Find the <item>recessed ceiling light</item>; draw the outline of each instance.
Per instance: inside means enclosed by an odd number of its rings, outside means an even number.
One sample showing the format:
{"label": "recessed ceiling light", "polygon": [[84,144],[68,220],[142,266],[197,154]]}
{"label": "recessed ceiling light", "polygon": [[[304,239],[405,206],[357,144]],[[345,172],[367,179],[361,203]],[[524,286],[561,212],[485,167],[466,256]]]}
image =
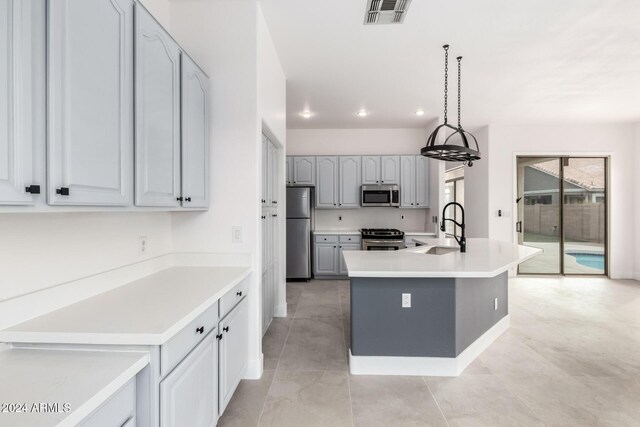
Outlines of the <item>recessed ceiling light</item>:
{"label": "recessed ceiling light", "polygon": [[299,114],[304,118],[307,119],[311,118],[313,114],[312,113],[311,111],[306,110]]}
{"label": "recessed ceiling light", "polygon": [[363,109],[357,112],[357,115],[360,117],[366,117],[369,113],[369,112]]}
{"label": "recessed ceiling light", "polygon": [[418,109],[415,113],[415,115],[420,116],[424,116],[425,114],[424,110],[420,109]]}

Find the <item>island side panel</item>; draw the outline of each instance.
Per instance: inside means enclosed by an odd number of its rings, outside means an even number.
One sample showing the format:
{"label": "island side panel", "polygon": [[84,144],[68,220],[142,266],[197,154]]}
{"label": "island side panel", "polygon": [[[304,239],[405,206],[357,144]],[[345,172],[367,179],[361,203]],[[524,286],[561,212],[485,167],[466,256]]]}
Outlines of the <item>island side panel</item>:
{"label": "island side panel", "polygon": [[[456,295],[455,299],[456,321],[456,344],[456,357],[471,344],[508,314],[508,273],[505,272],[493,278],[458,278],[455,285]],[[495,311],[495,298],[498,298],[498,307]]]}
{"label": "island side panel", "polygon": [[[351,353],[355,356],[455,357],[456,346],[455,333],[455,278],[351,278]],[[402,308],[402,293],[411,293],[411,308]]]}

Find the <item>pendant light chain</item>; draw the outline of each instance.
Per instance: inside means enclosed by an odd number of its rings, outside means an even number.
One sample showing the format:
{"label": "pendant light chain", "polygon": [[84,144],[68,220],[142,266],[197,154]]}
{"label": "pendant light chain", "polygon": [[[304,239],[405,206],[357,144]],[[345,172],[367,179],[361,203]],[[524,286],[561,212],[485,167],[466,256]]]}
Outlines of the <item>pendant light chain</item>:
{"label": "pendant light chain", "polygon": [[462,56],[458,56],[457,58],[458,64],[458,128],[462,130],[461,123],[461,64]]}
{"label": "pendant light chain", "polygon": [[449,45],[444,45],[443,48],[445,51],[445,71],[444,94],[444,123],[446,124],[448,121],[447,117],[448,109],[448,53]]}

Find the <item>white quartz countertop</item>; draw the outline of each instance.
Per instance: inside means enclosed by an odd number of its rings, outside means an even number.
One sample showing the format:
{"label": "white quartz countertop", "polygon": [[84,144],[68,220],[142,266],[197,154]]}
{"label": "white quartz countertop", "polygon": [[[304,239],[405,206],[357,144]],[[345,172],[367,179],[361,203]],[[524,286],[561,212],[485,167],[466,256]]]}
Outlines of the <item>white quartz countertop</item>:
{"label": "white quartz countertop", "polygon": [[467,240],[467,252],[463,253],[457,251],[441,255],[433,255],[424,253],[434,246],[459,247],[455,240],[447,238],[435,239],[413,239],[423,246],[397,251],[347,251],[343,253],[349,277],[413,277],[418,278],[441,277],[493,277],[542,252],[540,249],[495,240],[471,238]]}
{"label": "white quartz countertop", "polygon": [[[149,353],[131,352],[13,349],[0,352],[0,402],[8,404],[13,403],[26,404],[27,411],[20,413],[0,412],[0,425],[17,427],[74,426],[95,410],[146,366],[149,362]],[[35,412],[32,405],[41,403],[59,404],[59,412]],[[69,404],[68,412],[64,412],[63,404]]]}
{"label": "white quartz countertop", "polygon": [[149,345],[162,345],[251,273],[250,267],[172,267],[55,311],[0,331],[0,342],[11,342],[78,344]]}

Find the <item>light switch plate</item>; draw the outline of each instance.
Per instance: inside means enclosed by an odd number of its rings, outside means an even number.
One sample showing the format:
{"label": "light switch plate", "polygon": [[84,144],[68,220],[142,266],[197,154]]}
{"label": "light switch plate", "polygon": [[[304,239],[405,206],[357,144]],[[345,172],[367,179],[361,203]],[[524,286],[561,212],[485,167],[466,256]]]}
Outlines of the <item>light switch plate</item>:
{"label": "light switch plate", "polygon": [[232,226],[232,243],[242,243],[243,241],[243,236],[242,227],[240,226]]}
{"label": "light switch plate", "polygon": [[402,296],[402,308],[411,308],[411,294],[409,293],[403,293]]}

